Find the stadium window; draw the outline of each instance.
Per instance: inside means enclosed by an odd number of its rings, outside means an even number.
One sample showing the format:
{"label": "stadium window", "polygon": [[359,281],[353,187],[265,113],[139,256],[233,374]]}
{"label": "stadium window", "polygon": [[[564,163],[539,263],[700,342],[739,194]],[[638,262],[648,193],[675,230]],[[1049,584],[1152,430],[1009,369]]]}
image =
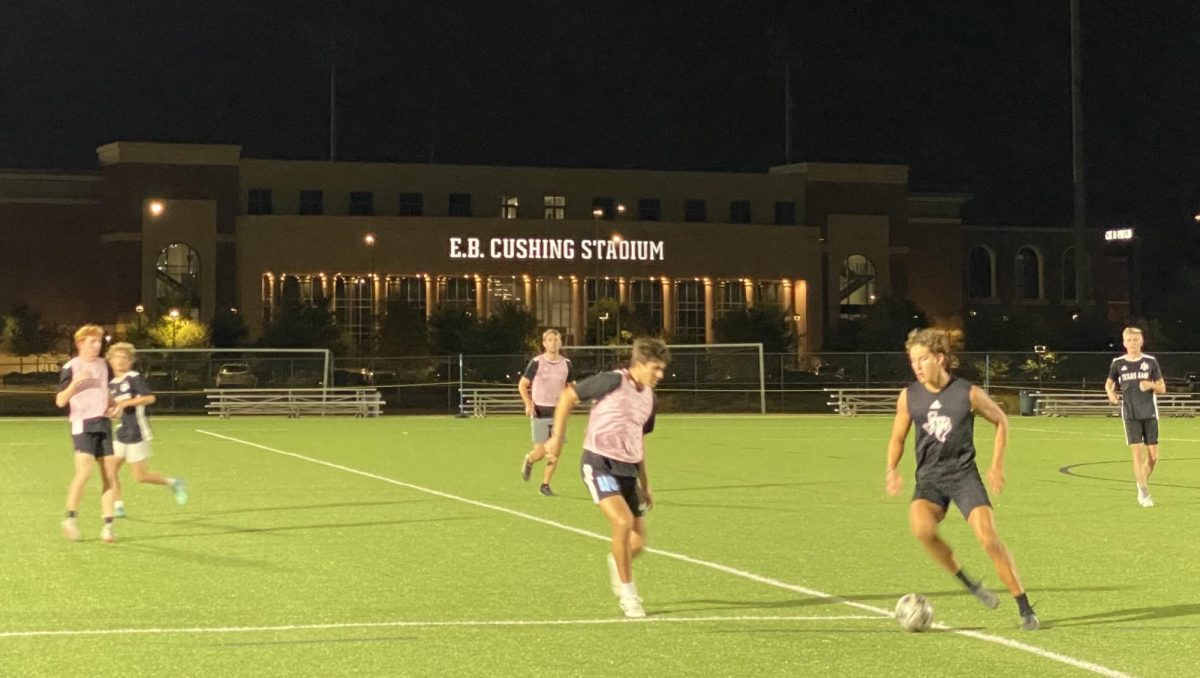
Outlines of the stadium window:
{"label": "stadium window", "polygon": [[537,282],[536,305],[536,316],[540,324],[547,327],[565,328],[570,327],[573,307],[571,284],[570,280],[564,280],[548,278],[539,278]]}
{"label": "stadium window", "polygon": [[1044,298],[1044,294],[1042,274],[1042,255],[1035,247],[1027,245],[1020,248],[1017,253],[1015,261],[1016,300],[1038,300]]}
{"label": "stadium window", "polygon": [[349,215],[363,215],[368,216],[374,214],[373,197],[373,193],[368,191],[354,191],[349,194]]}
{"label": "stadium window", "polygon": [[609,220],[615,219],[616,211],[616,206],[615,199],[610,197],[594,197],[592,202],[593,210],[593,216],[598,219]]}
{"label": "stadium window", "polygon": [[406,303],[417,309],[424,309],[426,304],[425,287],[424,278],[412,276],[405,277],[395,276],[387,276],[385,287],[385,297],[388,304]]}
{"label": "stadium window", "polygon": [[705,336],[705,300],[702,282],[695,280],[682,280],[675,283],[675,329],[674,338],[681,343],[703,343]]}
{"label": "stadium window", "polygon": [[455,217],[468,217],[472,216],[472,199],[471,194],[463,193],[450,193],[448,200],[448,216]]}
{"label": "stadium window", "polygon": [[267,215],[272,214],[272,190],[259,188],[257,189],[249,189],[247,197],[247,213],[253,215]]}
{"label": "stadium window", "polygon": [[1062,297],[1064,302],[1072,302],[1077,301],[1078,297],[1077,290],[1077,283],[1076,248],[1072,246],[1067,248],[1063,255],[1062,262]]}
{"label": "stadium window", "polygon": [[550,195],[544,195],[544,218],[550,220],[561,220],[565,219],[566,196],[560,195]]}
{"label": "stadium window", "polygon": [[634,279],[629,282],[628,293],[628,305],[639,322],[643,323],[646,329],[651,332],[659,332],[663,327],[663,294],[662,285],[658,280]]}
{"label": "stadium window", "polygon": [[198,312],[201,307],[201,290],[200,286],[201,260],[198,252],[186,243],[172,243],[162,249],[157,257],[155,281],[156,289],[156,301],[160,313],[165,313],[169,308],[180,307],[187,311],[186,315],[194,315],[192,311]]}
{"label": "stadium window", "polygon": [[687,222],[706,222],[707,218],[706,201],[702,199],[686,199],[684,206],[684,220]]}
{"label": "stadium window", "polygon": [[405,193],[400,193],[398,197],[398,214],[401,216],[423,216],[423,193],[407,192]]}
{"label": "stadium window", "polygon": [[876,270],[870,259],[863,255],[852,254],[843,261],[839,277],[841,314],[845,316],[856,316],[861,314],[866,307],[876,302]]}
{"label": "stadium window", "polygon": [[639,198],[638,203],[638,220],[645,221],[657,221],[661,220],[661,201],[657,198]]}
{"label": "stadium window", "polygon": [[780,282],[776,281],[760,281],[756,283],[755,292],[755,303],[759,306],[784,306],[782,296],[782,286]]}
{"label": "stadium window", "polygon": [[777,225],[796,225],[796,203],[793,201],[777,201],[775,204],[775,218],[774,223]]}
{"label": "stadium window", "polygon": [[718,318],[732,312],[743,312],[747,307],[745,292],[745,285],[740,279],[718,280],[715,292],[715,313]]}
{"label": "stadium window", "polygon": [[729,219],[730,223],[748,224],[751,223],[751,203],[747,200],[735,200],[730,202],[729,215]]}
{"label": "stadium window", "polygon": [[303,215],[319,215],[323,214],[323,190],[301,190],[299,200],[299,212]]}
{"label": "stadium window", "polygon": [[967,286],[969,299],[993,299],[995,295],[995,254],[989,247],[982,245],[974,245],[968,253],[967,270],[968,277]]}
{"label": "stadium window", "polygon": [[519,201],[518,196],[501,196],[501,210],[500,215],[502,219],[514,219],[518,218],[519,206]]}
{"label": "stadium window", "polygon": [[437,299],[440,304],[448,308],[453,308],[471,311],[475,310],[477,298],[475,280],[470,277],[443,277],[438,279],[438,295]]}

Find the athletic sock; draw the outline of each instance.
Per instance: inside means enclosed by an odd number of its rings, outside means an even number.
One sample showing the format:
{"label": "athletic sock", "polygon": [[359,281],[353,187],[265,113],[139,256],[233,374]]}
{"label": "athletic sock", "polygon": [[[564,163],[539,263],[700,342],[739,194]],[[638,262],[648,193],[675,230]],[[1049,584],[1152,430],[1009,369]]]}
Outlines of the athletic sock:
{"label": "athletic sock", "polygon": [[67,519],[73,520],[76,518],[76,514],[77,512],[73,510],[68,510],[66,514]]}
{"label": "athletic sock", "polygon": [[1025,616],[1033,614],[1033,609],[1028,600],[1026,592],[1015,597],[1019,610],[1020,616]]}
{"label": "athletic sock", "polygon": [[621,583],[621,598],[637,597],[637,591],[634,583]]}
{"label": "athletic sock", "polygon": [[107,516],[103,518],[106,525],[110,525],[114,522],[114,518],[111,516]]}
{"label": "athletic sock", "polygon": [[955,577],[969,590],[974,591],[980,584],[980,582],[971,580],[961,567],[958,572],[955,573]]}
{"label": "athletic sock", "polygon": [[1142,486],[1138,485],[1138,494],[1140,498],[1145,498],[1143,497],[1149,496],[1149,491],[1147,486]]}

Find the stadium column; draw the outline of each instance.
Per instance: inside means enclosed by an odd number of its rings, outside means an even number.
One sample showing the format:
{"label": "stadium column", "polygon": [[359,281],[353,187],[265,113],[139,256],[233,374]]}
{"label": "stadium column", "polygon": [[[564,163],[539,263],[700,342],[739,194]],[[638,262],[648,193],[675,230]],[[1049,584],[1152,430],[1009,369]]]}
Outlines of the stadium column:
{"label": "stadium column", "polygon": [[486,294],[486,288],[484,278],[479,275],[474,275],[474,282],[476,297],[476,312],[478,320],[482,321],[488,317],[490,313],[489,304],[489,295]]}
{"label": "stadium column", "polygon": [[742,279],[744,290],[744,297],[746,308],[753,308],[755,304],[754,294],[755,290],[754,280],[749,278]]}
{"label": "stadium column", "polygon": [[806,280],[798,280],[795,285],[793,305],[793,317],[795,321],[796,350],[799,356],[803,356],[809,353],[811,349],[809,332],[806,331],[806,325],[809,319],[807,308],[808,286]]}
{"label": "stadium column", "polygon": [[277,305],[275,279],[273,273],[266,273],[264,281],[266,289],[267,306],[268,312],[267,316],[269,321],[276,319],[277,309]]}
{"label": "stadium column", "polygon": [[624,307],[628,302],[628,283],[627,279],[623,277],[618,277],[618,298],[619,306]]}
{"label": "stadium column", "polygon": [[782,299],[783,309],[786,313],[791,314],[794,308],[794,300],[793,285],[791,279],[782,279]]}
{"label": "stadium column", "polygon": [[662,330],[665,335],[669,335],[673,333],[674,329],[674,311],[673,288],[673,281],[665,276],[661,279],[662,291]]}
{"label": "stadium column", "polygon": [[573,344],[582,345],[585,341],[584,327],[586,314],[583,301],[583,288],[580,279],[575,276],[571,276],[571,323],[570,332]]}
{"label": "stadium column", "polygon": [[714,332],[715,307],[714,284],[712,278],[703,278],[704,294],[704,308],[705,318],[704,322],[705,344],[711,344],[715,343]]}
{"label": "stadium column", "polygon": [[373,332],[379,329],[375,326],[378,322],[378,317],[381,315],[383,307],[382,301],[384,285],[380,276],[376,273],[372,273],[372,302]]}
{"label": "stadium column", "polygon": [[427,321],[431,319],[437,304],[437,287],[435,283],[435,276],[426,274],[424,278],[425,290],[425,313]]}
{"label": "stadium column", "polygon": [[534,279],[528,275],[523,275],[524,295],[526,309],[530,312],[536,314],[536,285]]}

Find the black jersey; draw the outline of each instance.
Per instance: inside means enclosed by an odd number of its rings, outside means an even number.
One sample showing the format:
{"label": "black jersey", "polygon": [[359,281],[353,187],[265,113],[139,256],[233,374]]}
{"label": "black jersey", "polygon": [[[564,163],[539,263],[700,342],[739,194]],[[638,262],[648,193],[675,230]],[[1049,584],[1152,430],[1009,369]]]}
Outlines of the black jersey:
{"label": "black jersey", "polygon": [[1153,391],[1140,391],[1139,382],[1143,380],[1157,381],[1163,378],[1160,366],[1153,356],[1144,354],[1134,361],[1124,356],[1113,359],[1108,377],[1116,383],[1121,393],[1121,411],[1123,419],[1157,419],[1158,415],[1156,396]]}
{"label": "black jersey", "polygon": [[[121,421],[115,437],[119,442],[127,444],[143,442],[151,440],[151,433],[144,405],[139,405],[133,408],[127,408],[122,411]],[[111,395],[114,401],[119,402],[142,396],[153,394],[144,377],[135,371],[129,371],[119,379],[115,378],[110,381],[109,387]]]}
{"label": "black jersey", "polygon": [[971,408],[970,395],[972,384],[968,381],[951,376],[951,380],[940,392],[933,393],[919,382],[913,382],[906,390],[907,405],[910,417],[916,430],[917,479],[948,475],[975,468],[975,449],[973,439],[974,415]]}

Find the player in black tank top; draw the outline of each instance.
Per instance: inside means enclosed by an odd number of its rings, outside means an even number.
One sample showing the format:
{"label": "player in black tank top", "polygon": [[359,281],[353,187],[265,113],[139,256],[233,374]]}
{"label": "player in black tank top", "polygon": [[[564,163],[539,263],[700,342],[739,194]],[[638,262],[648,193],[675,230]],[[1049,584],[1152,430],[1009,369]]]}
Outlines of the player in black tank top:
{"label": "player in black tank top", "polygon": [[885,480],[887,493],[895,497],[902,490],[903,479],[898,468],[910,427],[916,426],[916,485],[909,513],[910,529],[936,562],[955,575],[984,605],[994,609],[999,603],[996,595],[971,578],[962,570],[950,546],[938,535],[938,526],[945,517],[950,503],[954,502],[966,519],[983,548],[991,558],[999,576],[1018,604],[1022,629],[1035,630],[1040,626],[1018,577],[1011,555],[996,533],[992,508],[975,464],[974,418],[977,413],[996,427],[992,461],[988,474],[989,485],[998,494],[1004,487],[1003,467],[1007,441],[1007,417],[1001,409],[983,390],[949,373],[951,358],[949,336],[945,331],[930,328],[910,332],[906,346],[916,381],[900,392],[889,445]]}

